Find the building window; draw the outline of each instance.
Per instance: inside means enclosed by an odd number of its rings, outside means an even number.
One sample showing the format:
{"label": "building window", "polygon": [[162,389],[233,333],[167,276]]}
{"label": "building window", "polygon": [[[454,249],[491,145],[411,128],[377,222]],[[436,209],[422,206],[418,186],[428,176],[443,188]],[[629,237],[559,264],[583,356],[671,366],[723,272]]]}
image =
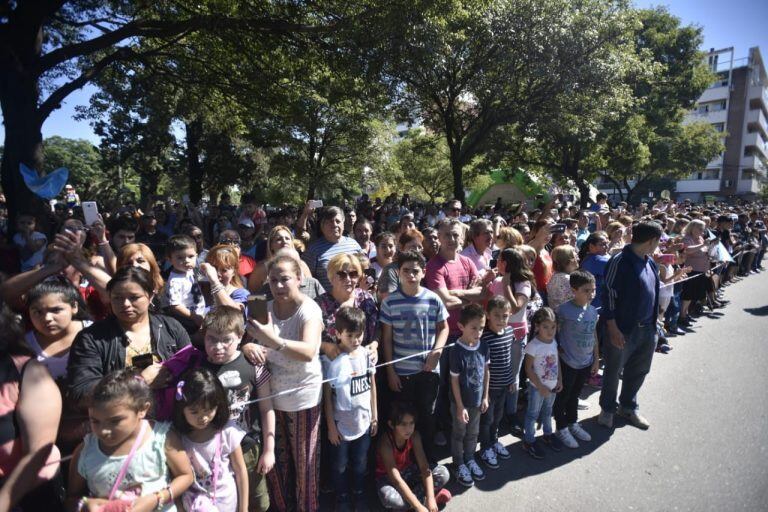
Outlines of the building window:
{"label": "building window", "polygon": [[712,125],[715,129],[716,131],[721,133],[724,132],[725,124],[726,123],[713,123]]}
{"label": "building window", "polygon": [[720,169],[707,169],[693,173],[693,179],[700,180],[710,180],[719,179]]}

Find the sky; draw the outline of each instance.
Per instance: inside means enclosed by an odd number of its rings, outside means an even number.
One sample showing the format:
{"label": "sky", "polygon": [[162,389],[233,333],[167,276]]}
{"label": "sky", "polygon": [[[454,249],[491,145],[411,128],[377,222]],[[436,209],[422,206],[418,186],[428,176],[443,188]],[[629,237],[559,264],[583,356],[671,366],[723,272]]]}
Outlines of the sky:
{"label": "sky", "polygon": [[[641,8],[664,5],[685,24],[695,24],[703,27],[704,39],[703,50],[734,47],[734,59],[746,58],[750,47],[759,46],[764,60],[768,62],[768,0],[730,0],[726,2],[719,0],[664,0],[660,1],[634,0],[635,6]],[[88,105],[90,96],[97,90],[89,85],[70,95],[58,110],[49,117],[43,127],[43,138],[58,135],[71,138],[84,138],[98,145],[99,139],[93,132],[88,122],[73,120],[76,105]],[[4,140],[4,129],[0,125],[0,141]]]}

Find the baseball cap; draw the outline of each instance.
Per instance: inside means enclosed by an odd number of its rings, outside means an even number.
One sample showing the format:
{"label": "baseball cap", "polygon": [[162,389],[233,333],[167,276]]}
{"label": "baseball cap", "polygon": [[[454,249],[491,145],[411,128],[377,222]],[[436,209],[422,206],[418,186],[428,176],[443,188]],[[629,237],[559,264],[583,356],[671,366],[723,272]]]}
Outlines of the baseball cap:
{"label": "baseball cap", "polygon": [[242,218],[244,219],[239,220],[238,225],[239,226],[247,227],[248,228],[255,229],[255,227],[254,222],[250,219],[246,218]]}

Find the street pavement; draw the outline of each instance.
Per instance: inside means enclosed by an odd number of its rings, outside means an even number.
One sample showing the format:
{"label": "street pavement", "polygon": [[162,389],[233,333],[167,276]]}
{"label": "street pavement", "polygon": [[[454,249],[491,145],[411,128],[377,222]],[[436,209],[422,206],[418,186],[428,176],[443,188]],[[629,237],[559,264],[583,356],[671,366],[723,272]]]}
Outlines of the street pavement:
{"label": "street pavement", "polygon": [[512,459],[500,462],[499,470],[486,470],[486,479],[467,490],[454,482],[448,485],[455,498],[447,505],[449,510],[498,512],[517,511],[768,511],[768,329],[768,271],[747,278],[726,288],[725,296],[730,302],[719,319],[701,317],[694,327],[694,333],[672,339],[673,350],[667,355],[656,353],[651,370],[638,397],[642,413],[652,422],[649,431],[640,431],[616,417],[615,429],[609,430],[597,424],[599,392],[590,388],[589,409],[580,412],[580,418],[594,439],[573,450],[564,448],[562,454],[548,451],[544,460],[534,460],[522,451],[519,439],[509,436],[502,439],[512,453]]}

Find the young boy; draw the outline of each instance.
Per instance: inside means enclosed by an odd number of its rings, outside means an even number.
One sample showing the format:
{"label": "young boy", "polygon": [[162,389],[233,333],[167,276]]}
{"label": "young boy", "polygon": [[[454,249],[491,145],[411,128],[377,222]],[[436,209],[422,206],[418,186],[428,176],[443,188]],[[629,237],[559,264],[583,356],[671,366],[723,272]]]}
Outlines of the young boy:
{"label": "young boy", "polygon": [[206,306],[202,291],[198,281],[195,269],[197,257],[196,243],[192,238],[186,235],[174,235],[167,242],[167,255],[173,268],[164,287],[162,299],[164,311],[182,324],[190,335],[196,334],[202,324]]}
{"label": "young boy", "polygon": [[485,474],[475,460],[474,455],[478,437],[481,413],[485,413],[489,403],[489,382],[490,374],[488,367],[490,363],[488,346],[480,342],[485,324],[485,312],[479,304],[469,304],[462,308],[458,324],[461,334],[449,354],[449,360],[451,391],[451,412],[453,419],[451,439],[451,449],[459,483],[468,487],[472,486],[475,480],[485,479]]}
{"label": "young boy", "polygon": [[19,214],[16,221],[16,228],[17,232],[13,237],[12,242],[19,248],[19,256],[21,263],[21,271],[24,272],[31,270],[43,263],[43,258],[47,242],[47,238],[43,233],[36,231],[36,220],[34,216],[30,214]]}
{"label": "young boy", "polygon": [[559,343],[562,389],[555,399],[553,409],[556,425],[556,436],[568,448],[578,448],[576,439],[587,442],[592,438],[580,425],[577,421],[578,400],[586,380],[591,376],[596,375],[599,368],[599,347],[596,330],[598,315],[597,309],[590,304],[596,293],[595,277],[589,272],[578,270],[570,274],[570,285],[574,296],[571,300],[560,305],[556,312],[559,333],[558,338]]}
{"label": "young boy", "polygon": [[[275,415],[270,397],[269,371],[262,364],[252,365],[237,348],[245,332],[243,314],[239,309],[227,306],[219,306],[205,317],[203,325],[206,362],[202,365],[212,371],[219,379],[227,391],[231,412],[231,419],[236,421],[247,433],[241,444],[248,472],[248,482],[249,510],[266,512],[269,507],[269,498],[265,477],[275,464]],[[261,400],[255,404],[247,404],[255,395]]]}
{"label": "young boy", "polygon": [[497,458],[506,459],[510,458],[510,453],[498,439],[499,424],[504,414],[508,391],[514,391],[516,384],[516,373],[513,369],[512,362],[512,345],[515,341],[514,329],[508,324],[511,308],[509,303],[505,297],[498,295],[491,298],[486,305],[486,312],[487,318],[486,327],[480,342],[488,347],[490,363],[489,370],[489,408],[480,418],[480,429],[481,458],[488,467],[494,469],[498,468]]}
{"label": "young boy", "polygon": [[424,275],[426,263],[422,255],[414,250],[398,254],[400,288],[385,299],[381,305],[379,318],[382,325],[382,348],[385,362],[431,350],[430,354],[409,358],[386,367],[388,386],[398,399],[414,403],[419,421],[418,426],[428,459],[435,461],[433,441],[435,425],[433,416],[438,393],[439,379],[439,362],[442,349],[445,345],[448,335],[447,319],[448,313],[443,303],[436,294],[422,287],[420,283]]}
{"label": "young boy", "polygon": [[344,306],[336,312],[335,323],[339,338],[340,355],[332,360],[322,355],[324,379],[335,379],[324,384],[324,407],[330,445],[331,473],[336,492],[337,510],[351,510],[350,493],[351,488],[355,510],[367,508],[365,494],[365,474],[367,466],[367,454],[372,437],[376,435],[378,426],[377,415],[376,386],[374,376],[375,368],[370,359],[368,351],[361,346],[366,322],[366,315],[361,309]]}

